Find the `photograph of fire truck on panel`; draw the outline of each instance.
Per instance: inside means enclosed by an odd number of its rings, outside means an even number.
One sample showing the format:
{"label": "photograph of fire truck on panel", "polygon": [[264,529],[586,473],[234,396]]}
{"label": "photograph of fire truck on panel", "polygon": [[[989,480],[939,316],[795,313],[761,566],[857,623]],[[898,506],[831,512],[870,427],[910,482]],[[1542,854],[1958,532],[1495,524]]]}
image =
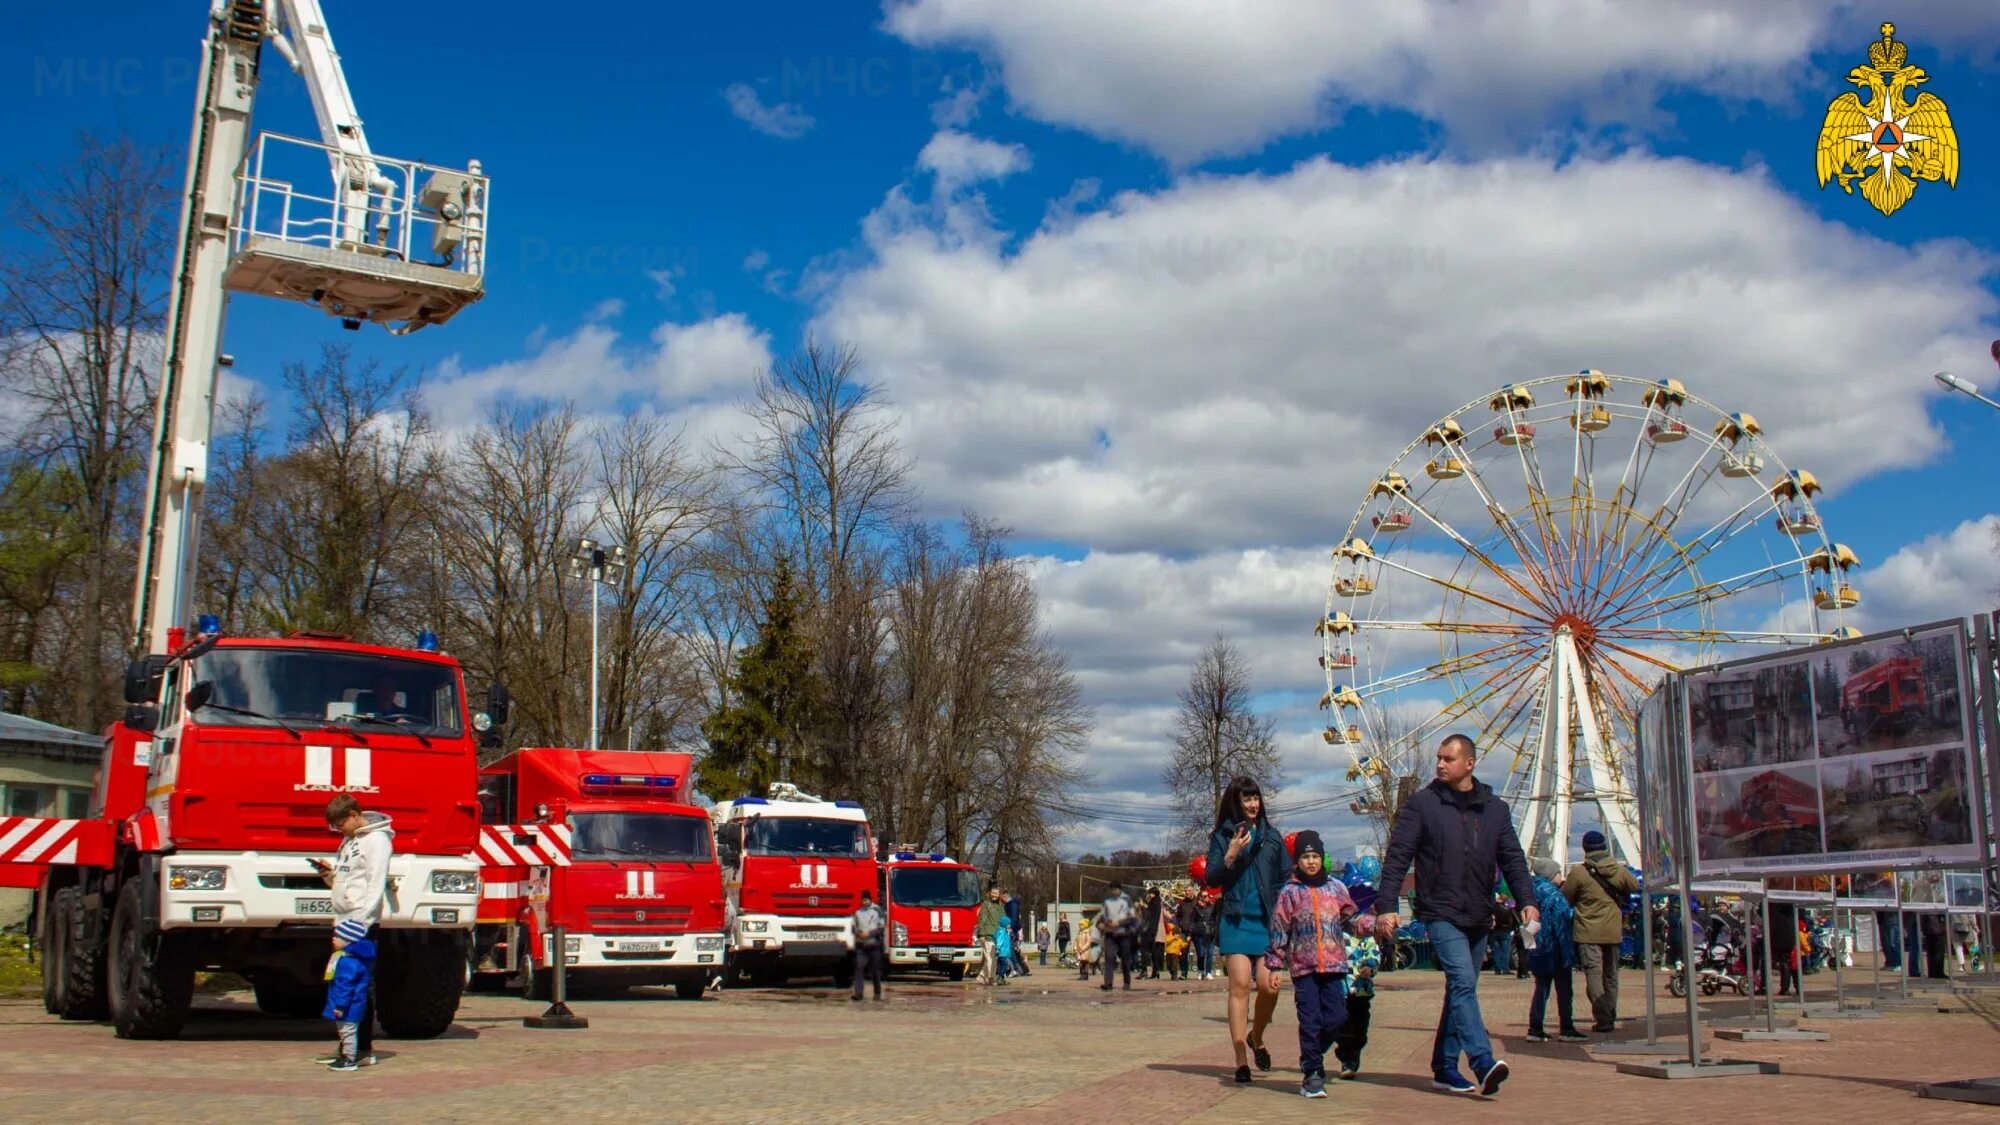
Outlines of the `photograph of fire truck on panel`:
{"label": "photograph of fire truck on panel", "polygon": [[1877,635],[1778,657],[1719,666],[1687,677],[1690,758],[1697,869],[1704,875],[1947,864],[1974,857],[1971,810],[1967,802],[1968,721],[1964,703],[1964,633],[1959,623]]}

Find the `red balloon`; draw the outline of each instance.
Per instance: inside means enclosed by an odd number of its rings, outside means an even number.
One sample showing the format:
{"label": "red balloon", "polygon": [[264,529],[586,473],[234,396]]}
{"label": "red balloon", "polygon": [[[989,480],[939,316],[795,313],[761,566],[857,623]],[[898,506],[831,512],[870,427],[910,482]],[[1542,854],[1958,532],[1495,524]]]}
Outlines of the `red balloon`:
{"label": "red balloon", "polygon": [[1298,833],[1294,832],[1286,835],[1285,840],[1288,853],[1295,857],[1296,853],[1295,843]]}
{"label": "red balloon", "polygon": [[1189,876],[1198,884],[1205,885],[1205,881],[1207,869],[1206,855],[1198,855],[1193,857],[1188,866]]}

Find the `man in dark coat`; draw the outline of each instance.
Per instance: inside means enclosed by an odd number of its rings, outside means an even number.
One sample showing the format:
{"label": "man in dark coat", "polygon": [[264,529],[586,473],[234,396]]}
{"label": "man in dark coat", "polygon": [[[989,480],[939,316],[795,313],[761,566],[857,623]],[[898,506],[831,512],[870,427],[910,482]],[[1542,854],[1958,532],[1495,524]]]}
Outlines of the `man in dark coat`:
{"label": "man in dark coat", "polygon": [[[1477,981],[1492,923],[1496,867],[1512,888],[1534,886],[1506,803],[1472,775],[1477,752],[1471,738],[1455,733],[1445,738],[1436,754],[1436,779],[1406,802],[1393,826],[1381,874],[1378,925],[1385,940],[1392,940],[1400,919],[1393,910],[1406,875],[1414,868],[1417,879],[1415,916],[1425,925],[1436,956],[1446,975],[1446,994],[1434,1042],[1432,1062],[1434,1089],[1492,1096],[1508,1075],[1507,1063],[1494,1058],[1476,996]],[[1524,904],[1519,914],[1523,923],[1539,923],[1539,908]],[[1460,1054],[1467,1057],[1475,1075],[1470,1081],[1457,1067]]]}

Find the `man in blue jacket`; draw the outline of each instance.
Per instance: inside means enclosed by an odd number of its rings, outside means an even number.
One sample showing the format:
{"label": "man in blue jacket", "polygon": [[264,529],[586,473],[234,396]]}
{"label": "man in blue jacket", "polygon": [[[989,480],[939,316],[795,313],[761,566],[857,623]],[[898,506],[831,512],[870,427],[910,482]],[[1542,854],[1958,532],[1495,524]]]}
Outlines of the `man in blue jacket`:
{"label": "man in blue jacket", "polygon": [[[1380,894],[1391,910],[1378,912],[1378,929],[1391,938],[1400,920],[1392,908],[1413,864],[1417,877],[1416,918],[1424,924],[1446,978],[1446,994],[1434,1042],[1432,1062],[1435,1089],[1492,1096],[1509,1073],[1506,1062],[1494,1058],[1477,1000],[1476,985],[1491,928],[1496,867],[1524,900],[1533,882],[1506,803],[1473,776],[1477,750],[1469,737],[1456,733],[1445,738],[1436,754],[1436,780],[1413,796],[1402,808],[1393,827],[1381,871]],[[1522,924],[1539,923],[1540,909],[1530,904],[1521,909]],[[1469,1081],[1457,1066],[1461,1053],[1469,1060],[1475,1078]]]}

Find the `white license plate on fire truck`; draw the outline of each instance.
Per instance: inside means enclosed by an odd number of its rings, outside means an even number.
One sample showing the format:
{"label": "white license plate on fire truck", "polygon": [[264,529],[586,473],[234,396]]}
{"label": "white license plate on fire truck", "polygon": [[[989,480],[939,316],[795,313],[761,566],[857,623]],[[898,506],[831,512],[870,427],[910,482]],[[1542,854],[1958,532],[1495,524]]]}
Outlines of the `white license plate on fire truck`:
{"label": "white license plate on fire truck", "polygon": [[624,941],[619,943],[618,949],[623,952],[658,952],[661,948],[661,943],[657,941]]}
{"label": "white license plate on fire truck", "polygon": [[333,913],[330,898],[300,898],[295,901],[295,914],[328,915]]}
{"label": "white license plate on fire truck", "polygon": [[934,946],[928,948],[928,956],[937,959],[949,959],[955,956],[957,952],[957,947],[940,947]]}

